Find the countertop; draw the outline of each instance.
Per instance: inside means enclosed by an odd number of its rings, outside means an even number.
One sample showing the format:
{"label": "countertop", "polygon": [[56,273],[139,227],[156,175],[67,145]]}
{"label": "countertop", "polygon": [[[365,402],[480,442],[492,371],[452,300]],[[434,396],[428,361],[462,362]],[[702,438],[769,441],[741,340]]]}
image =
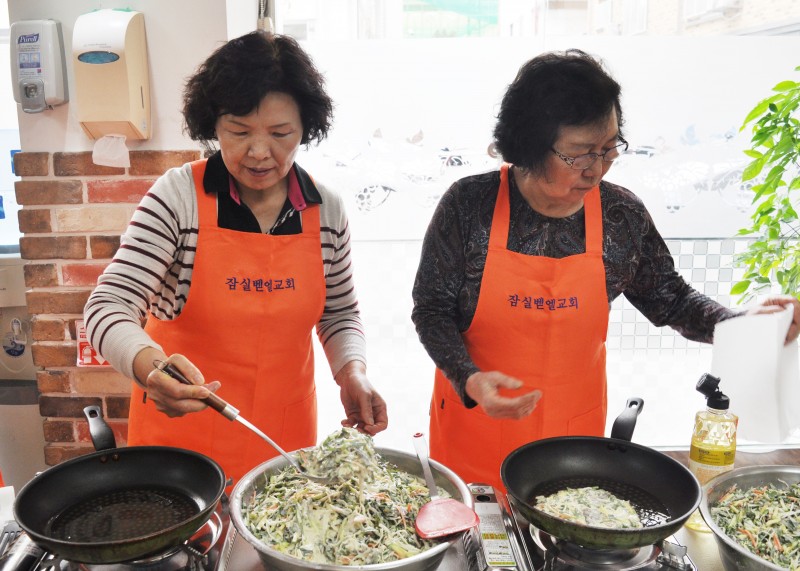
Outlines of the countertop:
{"label": "countertop", "polygon": [[[725,571],[719,558],[717,545],[713,533],[709,532],[699,532],[683,527],[675,534],[678,541],[687,547],[688,554],[700,571]],[[735,459],[735,468],[756,465],[800,465],[800,445],[784,445],[777,448],[767,448],[762,446],[742,445],[737,448]],[[656,447],[656,449],[688,466],[688,449],[664,449]]]}

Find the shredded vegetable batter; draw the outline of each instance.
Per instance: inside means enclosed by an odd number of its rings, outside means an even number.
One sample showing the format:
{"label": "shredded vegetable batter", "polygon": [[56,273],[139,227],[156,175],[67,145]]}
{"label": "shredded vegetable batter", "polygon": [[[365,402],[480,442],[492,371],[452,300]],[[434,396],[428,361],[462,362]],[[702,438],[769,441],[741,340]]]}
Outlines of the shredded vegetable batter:
{"label": "shredded vegetable batter", "polygon": [[595,486],[579,488],[566,488],[548,496],[536,496],[536,508],[555,517],[582,525],[613,529],[627,529],[642,528],[643,525],[636,511],[628,500],[623,500],[603,489]]}
{"label": "shredded vegetable batter", "polygon": [[[399,469],[381,459],[375,450],[370,437],[350,428],[344,428],[329,436],[320,446],[306,451],[299,459],[301,466],[313,474],[335,476],[335,482],[327,485],[313,482],[301,476],[290,466],[270,476],[263,489],[259,490],[251,504],[242,506],[245,523],[253,534],[268,545],[281,552],[307,561],[343,565],[359,565],[383,563],[412,556],[434,546],[435,542],[423,540],[416,535],[414,521],[420,507],[429,501],[429,492],[423,480]],[[442,489],[440,495],[448,495]]]}
{"label": "shredded vegetable batter", "polygon": [[800,483],[789,485],[783,482],[786,487],[779,489],[773,484],[742,490],[735,485],[730,488],[710,510],[713,520],[729,537],[754,554],[776,565],[795,571],[800,570]]}

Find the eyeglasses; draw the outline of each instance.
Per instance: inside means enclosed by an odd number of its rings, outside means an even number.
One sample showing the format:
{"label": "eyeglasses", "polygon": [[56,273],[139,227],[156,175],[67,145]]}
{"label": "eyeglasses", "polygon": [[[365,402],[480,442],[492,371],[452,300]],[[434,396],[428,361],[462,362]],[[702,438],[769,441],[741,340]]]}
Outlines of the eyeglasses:
{"label": "eyeglasses", "polygon": [[620,143],[602,153],[591,153],[580,155],[576,157],[570,157],[563,154],[552,148],[551,149],[554,153],[572,169],[579,170],[585,170],[593,166],[597,159],[601,157],[604,162],[612,162],[628,149],[628,142],[620,136],[619,139]]}

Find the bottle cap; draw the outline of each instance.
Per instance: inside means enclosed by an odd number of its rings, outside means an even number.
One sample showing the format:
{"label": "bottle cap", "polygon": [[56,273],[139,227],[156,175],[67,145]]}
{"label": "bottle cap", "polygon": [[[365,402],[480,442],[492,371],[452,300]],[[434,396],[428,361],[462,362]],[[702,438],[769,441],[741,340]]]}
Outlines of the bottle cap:
{"label": "bottle cap", "polygon": [[707,406],[714,409],[725,410],[729,408],[730,401],[728,397],[719,390],[720,379],[712,375],[706,373],[701,376],[696,386],[697,390],[706,396],[707,402]]}

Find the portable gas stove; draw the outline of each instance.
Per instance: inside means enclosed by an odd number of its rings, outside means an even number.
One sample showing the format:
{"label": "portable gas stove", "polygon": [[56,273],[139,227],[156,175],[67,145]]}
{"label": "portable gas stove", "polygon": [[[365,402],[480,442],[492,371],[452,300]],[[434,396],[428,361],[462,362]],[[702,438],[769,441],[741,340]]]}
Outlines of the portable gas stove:
{"label": "portable gas stove", "polygon": [[[577,545],[561,541],[533,527],[518,514],[503,493],[489,486],[470,483],[475,509],[481,520],[479,527],[467,533],[448,550],[437,571],[571,571],[592,570],[625,571],[629,570],[654,571],[697,571],[697,567],[686,554],[686,549],[672,536],[658,544],[636,549],[614,550],[585,549]],[[228,499],[226,495],[211,519],[185,544],[168,552],[140,561],[108,565],[89,565],[44,559],[33,571],[56,568],[60,571],[131,571],[139,569],[150,571],[266,571],[255,549],[236,532],[229,515]]]}
{"label": "portable gas stove", "polygon": [[599,570],[622,571],[630,570],[685,571],[697,571],[696,567],[686,553],[687,549],[672,536],[656,545],[632,549],[588,549],[572,543],[559,540],[529,524],[508,501],[505,495],[491,487],[478,484],[469,485],[481,523],[479,528],[464,536],[468,552],[473,554],[470,561],[470,571],[563,571]]}
{"label": "portable gas stove", "polygon": [[63,560],[50,554],[45,554],[35,565],[12,571],[45,571],[49,570],[68,571],[133,571],[141,569],[149,571],[215,571],[220,568],[220,560],[226,535],[231,528],[227,496],[223,496],[216,510],[208,521],[184,543],[166,551],[140,560],[110,564],[95,564],[79,563]]}

